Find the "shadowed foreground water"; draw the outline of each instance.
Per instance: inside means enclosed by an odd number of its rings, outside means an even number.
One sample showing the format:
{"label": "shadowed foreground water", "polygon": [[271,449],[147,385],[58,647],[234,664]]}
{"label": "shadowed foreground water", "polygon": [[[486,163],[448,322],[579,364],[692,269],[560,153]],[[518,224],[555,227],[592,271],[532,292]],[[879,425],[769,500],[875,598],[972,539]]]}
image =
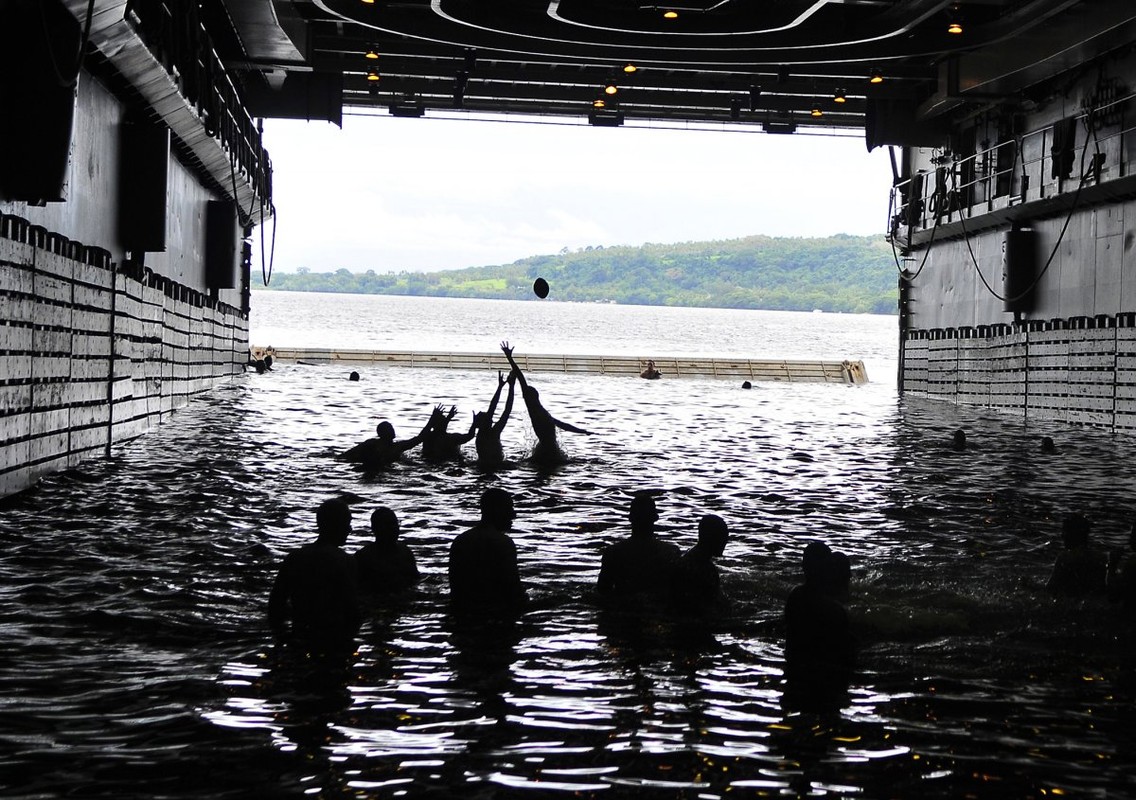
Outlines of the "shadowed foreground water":
{"label": "shadowed foreground water", "polygon": [[[426,466],[415,458],[370,478],[331,457],[371,432],[379,415],[394,420],[401,437],[417,431],[434,402],[458,403],[461,425],[488,402],[496,381],[490,373],[369,369],[353,384],[339,367],[285,366],[216,390],[177,413],[162,429],[116,450],[113,457],[50,478],[0,509],[0,795],[7,797],[657,797],[795,796],[936,797],[1131,796],[1136,790],[1132,623],[1102,601],[1058,605],[1043,592],[1061,514],[1075,508],[1094,518],[1098,540],[1120,548],[1136,505],[1127,477],[1135,444],[1104,433],[1035,425],[933,403],[898,401],[890,387],[766,384],[742,392],[733,382],[532,375],[551,413],[597,434],[562,437],[574,461],[549,475],[522,463],[490,476],[469,465]],[[394,507],[426,576],[418,593],[370,612],[356,656],[340,673],[277,653],[264,620],[266,595],[283,552],[313,537],[315,504],[342,492],[358,495],[352,550],[366,542],[366,519],[377,504]],[[592,594],[602,545],[625,533],[629,489],[660,489],[661,536],[689,548],[702,512],[726,517],[734,535],[721,562],[731,613],[710,621],[657,616],[628,619],[601,610]],[[801,714],[782,708],[780,615],[805,541],[816,538],[852,555],[854,570],[852,611],[862,641],[861,666],[848,706],[833,715]],[[475,520],[477,495],[491,484],[518,494],[516,541],[534,605],[516,624],[455,628],[444,601],[447,543]],[[533,443],[520,401],[504,438],[513,457]],[[970,433],[971,453],[947,452],[950,431],[961,425]],[[1037,452],[1044,434],[1057,438],[1057,456]]]}

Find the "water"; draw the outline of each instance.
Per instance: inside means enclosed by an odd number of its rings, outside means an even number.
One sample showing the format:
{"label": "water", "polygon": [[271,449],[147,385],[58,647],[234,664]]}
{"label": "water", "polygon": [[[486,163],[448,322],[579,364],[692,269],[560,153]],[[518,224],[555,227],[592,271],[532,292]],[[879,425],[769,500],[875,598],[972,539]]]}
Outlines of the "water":
{"label": "water", "polygon": [[[522,463],[490,476],[464,464],[430,468],[414,459],[370,479],[331,458],[386,417],[405,435],[419,427],[434,402],[456,403],[463,415],[487,404],[496,380],[484,373],[373,367],[349,383],[342,367],[289,366],[241,378],[192,403],[158,431],[115,450],[114,456],[53,477],[0,510],[0,766],[3,797],[685,797],[1123,797],[1136,789],[1136,740],[1129,721],[1135,690],[1132,623],[1102,601],[1058,605],[1043,592],[1061,514],[1077,508],[1095,520],[1098,541],[1121,547],[1135,500],[1125,470],[1136,453],[1132,440],[896,397],[889,375],[894,318],[374,298],[337,298],[347,347],[437,342],[437,349],[489,350],[502,337],[532,351],[713,353],[716,340],[731,354],[864,358],[874,382],[866,386],[760,383],[747,392],[727,381],[531,375],[553,414],[596,431],[591,437],[563,435],[573,462],[549,474]],[[359,496],[352,550],[364,542],[365,515],[379,503],[395,508],[426,577],[415,596],[371,610],[349,669],[312,685],[305,667],[275,651],[264,619],[265,599],[283,552],[312,537],[314,504],[340,492]],[[627,622],[602,611],[592,593],[602,545],[625,534],[628,491],[658,488],[661,536],[688,547],[701,513],[719,513],[733,533],[720,563],[731,610],[708,624],[660,616]],[[800,714],[782,707],[780,614],[806,540],[821,539],[853,556],[852,612],[861,640],[860,667],[848,706],[831,715]],[[444,601],[447,543],[475,520],[479,491],[492,484],[517,493],[519,518],[514,536],[534,605],[515,626],[481,631],[454,628]],[[319,337],[304,297],[254,295],[255,342],[290,346],[271,313],[306,321],[305,340]],[[521,404],[505,433],[506,453],[519,457],[532,442]],[[961,456],[945,449],[951,430],[966,427],[974,450]],[[1056,458],[1036,452],[1042,434],[1057,439]],[[463,309],[481,321],[462,334]]]}

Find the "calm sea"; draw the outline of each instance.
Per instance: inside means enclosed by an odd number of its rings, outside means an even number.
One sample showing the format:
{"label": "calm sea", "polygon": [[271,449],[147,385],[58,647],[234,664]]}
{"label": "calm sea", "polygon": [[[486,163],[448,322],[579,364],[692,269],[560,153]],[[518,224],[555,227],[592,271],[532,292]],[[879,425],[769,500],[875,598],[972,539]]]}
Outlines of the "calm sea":
{"label": "calm sea", "polygon": [[[507,338],[522,352],[670,354],[863,359],[872,382],[865,386],[759,383],[747,392],[730,381],[531,374],[552,414],[595,432],[561,439],[572,461],[550,473],[523,460],[533,438],[520,402],[504,435],[508,467],[485,474],[469,463],[426,465],[413,456],[386,472],[365,476],[333,457],[389,418],[403,435],[418,430],[435,403],[456,404],[462,416],[485,407],[497,382],[493,373],[374,367],[350,383],[342,367],[281,364],[265,375],[249,374],[196,400],[157,431],[37,486],[0,508],[0,795],[9,798],[116,797],[902,797],[1128,797],[1136,792],[1134,623],[1102,600],[1057,603],[1043,590],[1062,513],[1083,511],[1103,546],[1122,547],[1136,504],[1136,492],[1124,477],[1136,454],[1133,440],[897,397],[894,384],[895,318],[539,303],[255,293],[253,343],[322,347],[488,351]],[[283,553],[312,537],[315,505],[334,494],[353,498],[357,521],[349,550],[365,543],[366,516],[379,504],[395,509],[425,576],[416,594],[369,610],[357,653],[344,672],[318,672],[276,650],[264,619],[265,599]],[[684,548],[693,544],[698,516],[711,511],[727,519],[732,536],[720,564],[730,606],[715,619],[611,615],[592,593],[602,546],[625,535],[629,497],[640,488],[659,492],[660,535]],[[849,609],[860,641],[859,668],[845,708],[818,716],[783,707],[781,612],[806,542],[819,539],[851,555],[854,573]],[[477,496],[488,486],[503,486],[517,496],[516,543],[533,604],[515,625],[455,626],[445,602],[445,558],[452,537],[475,521]],[[955,427],[967,429],[973,449],[956,455],[946,445]],[[1056,438],[1058,455],[1040,455],[1040,436]]]}

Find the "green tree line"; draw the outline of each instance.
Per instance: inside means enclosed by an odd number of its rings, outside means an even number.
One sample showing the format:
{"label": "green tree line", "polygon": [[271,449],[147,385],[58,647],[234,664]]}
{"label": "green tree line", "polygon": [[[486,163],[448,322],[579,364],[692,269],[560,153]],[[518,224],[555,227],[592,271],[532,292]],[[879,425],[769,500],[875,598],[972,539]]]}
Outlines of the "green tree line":
{"label": "green tree line", "polygon": [[531,288],[536,277],[544,277],[551,286],[550,298],[567,301],[655,305],[862,313],[896,313],[897,281],[892,249],[883,236],[854,236],[841,234],[823,238],[797,238],[756,236],[720,241],[585,248],[525,258],[509,264],[433,272],[354,273],[344,269],[322,274],[302,268],[295,273],[274,273],[269,289],[280,290],[507,299],[536,299]]}

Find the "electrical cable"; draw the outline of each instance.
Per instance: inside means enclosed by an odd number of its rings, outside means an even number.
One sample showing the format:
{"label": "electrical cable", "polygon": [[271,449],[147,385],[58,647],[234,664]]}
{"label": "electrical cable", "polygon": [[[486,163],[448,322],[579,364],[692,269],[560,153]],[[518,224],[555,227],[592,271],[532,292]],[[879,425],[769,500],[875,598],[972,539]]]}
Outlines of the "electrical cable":
{"label": "electrical cable", "polygon": [[[895,242],[893,237],[890,243],[894,262],[896,266],[900,279],[911,285],[923,270],[927,263],[937,232],[941,219],[939,215],[935,215],[934,222],[931,232],[931,236],[926,245],[924,250],[922,262],[914,274],[909,276],[904,274],[906,270],[900,263],[896,248]],[[895,191],[893,187],[890,204],[892,209],[894,208]]]}
{"label": "electrical cable", "polygon": [[[1073,215],[1078,209],[1080,195],[1088,177],[1085,167],[1085,156],[1088,152],[1089,140],[1085,140],[1080,161],[1080,179],[1073,200],[1058,237],[1043,267],[1028,286],[1016,295],[1011,297],[1003,296],[993,289],[982,273],[971,245],[971,237],[966,228],[964,218],[960,210],[960,223],[963,235],[971,261],[979,278],[986,289],[992,296],[1004,303],[1013,304],[1029,295],[1036,287],[1050,268],[1070,225]],[[1091,111],[1085,118],[1086,131],[1093,136],[1097,151],[1099,153],[1099,143],[1091,122],[1092,116]],[[954,185],[957,175],[952,169],[952,187],[958,189]]]}

